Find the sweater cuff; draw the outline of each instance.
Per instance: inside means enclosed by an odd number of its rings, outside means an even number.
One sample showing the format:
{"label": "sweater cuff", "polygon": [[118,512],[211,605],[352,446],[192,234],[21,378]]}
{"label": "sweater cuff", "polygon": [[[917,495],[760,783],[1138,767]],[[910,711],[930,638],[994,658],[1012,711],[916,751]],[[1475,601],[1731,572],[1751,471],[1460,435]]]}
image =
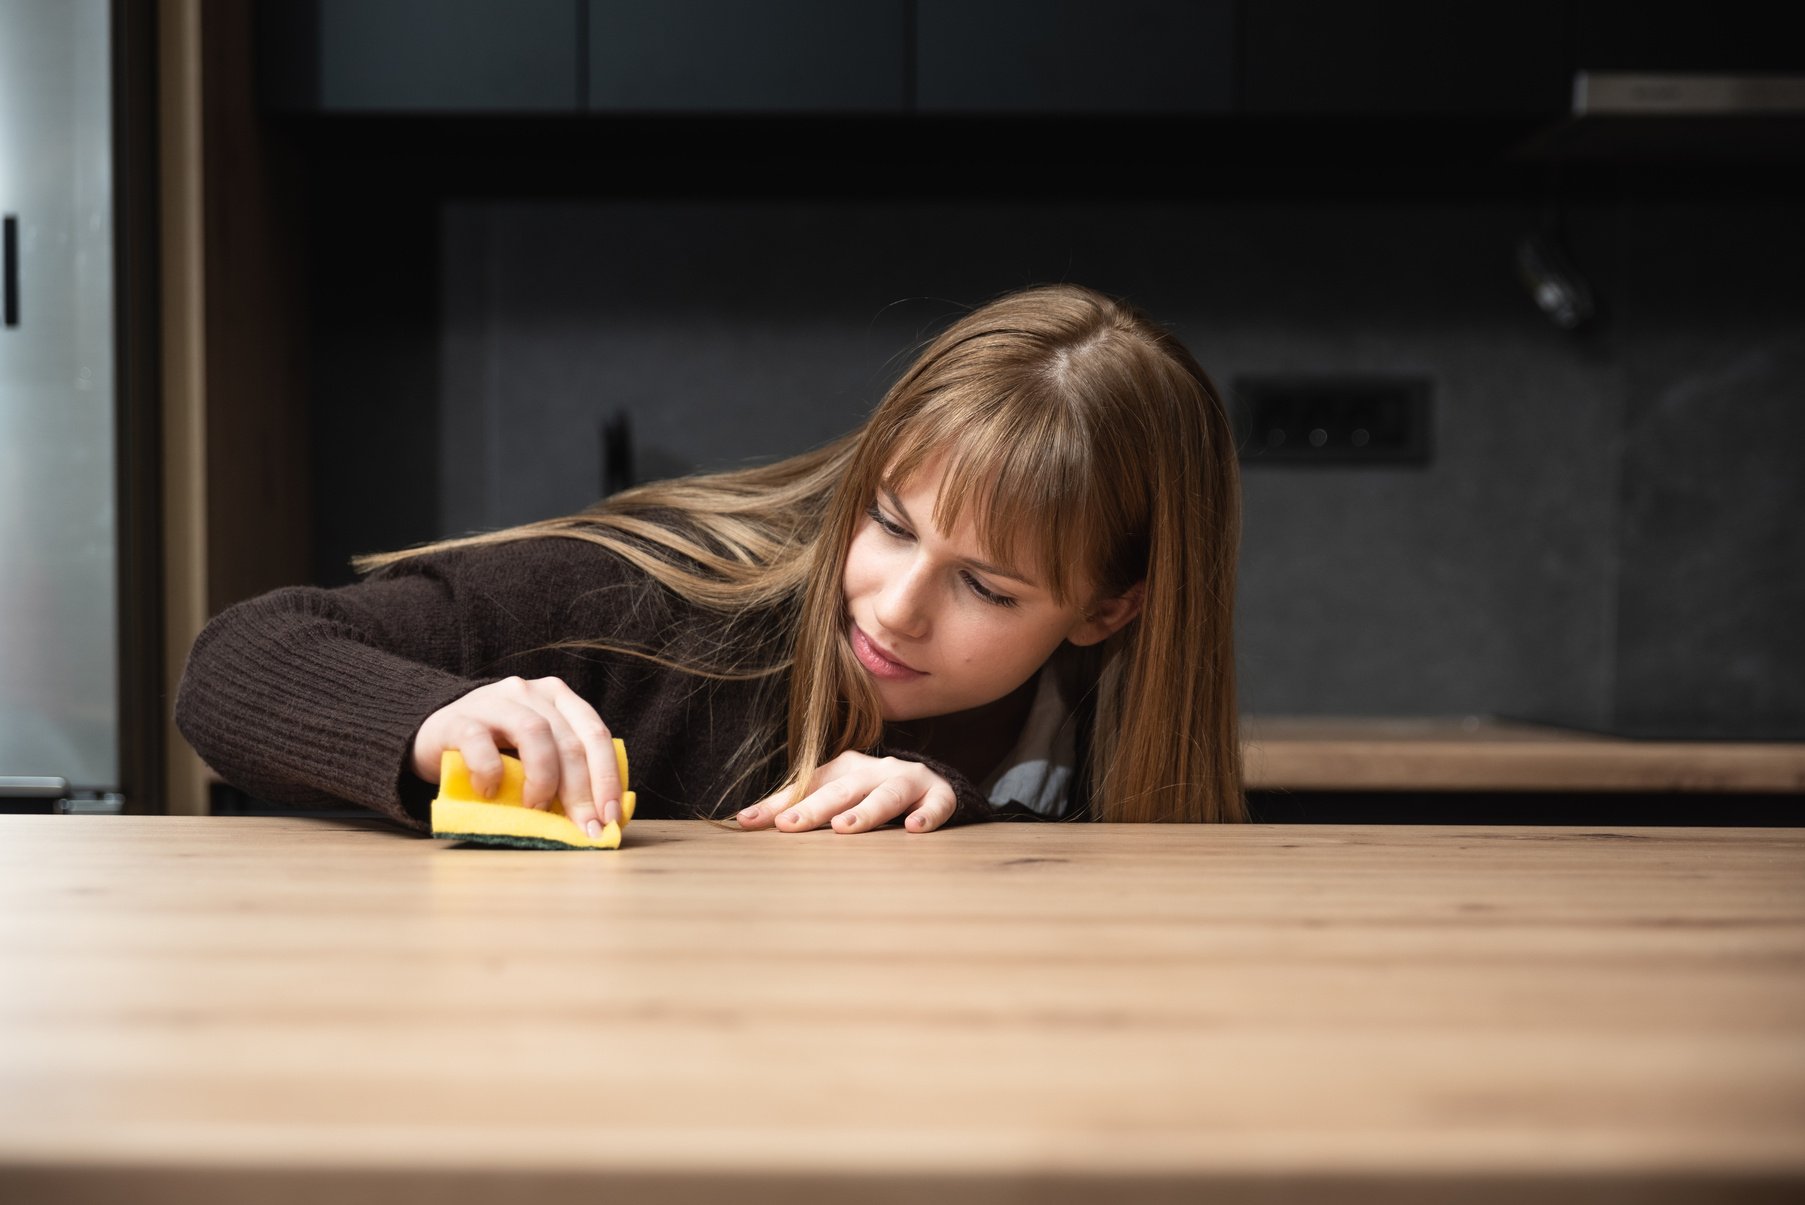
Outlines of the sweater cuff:
{"label": "sweater cuff", "polygon": [[997,819],[996,809],[989,801],[963,773],[947,764],[915,751],[885,748],[879,750],[877,756],[887,756],[919,763],[944,779],[954,789],[956,801],[954,811],[942,828]]}

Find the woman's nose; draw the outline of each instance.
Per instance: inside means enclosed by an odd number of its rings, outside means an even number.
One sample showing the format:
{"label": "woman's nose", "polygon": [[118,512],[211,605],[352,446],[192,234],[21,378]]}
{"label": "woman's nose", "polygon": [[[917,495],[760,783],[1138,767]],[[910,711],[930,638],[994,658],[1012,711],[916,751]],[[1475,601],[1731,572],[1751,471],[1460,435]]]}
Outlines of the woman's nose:
{"label": "woman's nose", "polygon": [[878,597],[875,609],[878,621],[889,630],[903,635],[918,636],[924,634],[928,621],[926,591],[929,584],[919,565],[912,562],[899,568],[888,580]]}

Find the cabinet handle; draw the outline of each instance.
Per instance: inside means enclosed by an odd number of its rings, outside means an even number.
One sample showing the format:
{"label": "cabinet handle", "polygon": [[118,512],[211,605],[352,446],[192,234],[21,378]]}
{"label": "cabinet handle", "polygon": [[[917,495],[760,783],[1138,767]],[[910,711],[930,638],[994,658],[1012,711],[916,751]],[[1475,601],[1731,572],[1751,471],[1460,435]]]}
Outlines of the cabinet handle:
{"label": "cabinet handle", "polygon": [[19,323],[17,221],[16,215],[5,215],[3,225],[3,290],[4,327],[17,327]]}

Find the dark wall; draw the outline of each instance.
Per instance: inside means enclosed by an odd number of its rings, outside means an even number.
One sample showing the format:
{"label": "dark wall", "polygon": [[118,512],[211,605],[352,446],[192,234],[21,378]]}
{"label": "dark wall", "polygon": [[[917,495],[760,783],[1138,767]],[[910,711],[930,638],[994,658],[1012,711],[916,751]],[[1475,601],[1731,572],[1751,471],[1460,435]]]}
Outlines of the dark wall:
{"label": "dark wall", "polygon": [[1606,184],[1564,203],[1567,247],[1600,298],[1600,319],[1577,333],[1557,329],[1532,304],[1512,268],[1515,243],[1547,217],[1539,189],[1414,196],[1408,188],[1320,195],[1295,175],[1282,189],[1220,197],[1021,197],[551,196],[421,194],[372,212],[357,190],[328,189],[319,208],[314,299],[319,465],[349,485],[320,491],[318,579],[349,581],[348,555],[575,511],[602,492],[601,425],[626,414],[641,478],[790,454],[855,426],[905,364],[911,349],[962,308],[1032,281],[1071,280],[1129,297],[1175,327],[1227,392],[1246,374],[1404,372],[1430,381],[1434,448],[1427,464],[1319,467],[1247,464],[1239,646],[1245,710],[1297,714],[1497,714],[1657,736],[1805,736],[1805,650],[1795,618],[1805,612],[1805,489],[1796,451],[1805,444],[1805,228],[1794,196],[1721,184],[1672,195]]}

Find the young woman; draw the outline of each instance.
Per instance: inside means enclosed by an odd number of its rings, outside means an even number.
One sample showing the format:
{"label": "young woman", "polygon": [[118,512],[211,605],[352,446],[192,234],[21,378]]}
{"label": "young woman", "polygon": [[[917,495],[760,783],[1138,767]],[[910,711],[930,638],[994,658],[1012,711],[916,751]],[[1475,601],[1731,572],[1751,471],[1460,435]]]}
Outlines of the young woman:
{"label": "young woman", "polygon": [[968,313],[927,344],[861,429],[827,446],[765,467],[682,478],[629,489],[576,514],[354,561],[365,580],[334,590],[287,587],[224,610],[197,637],[176,702],[177,726],[225,779],[271,802],[350,799],[423,829],[443,750],[460,749],[480,790],[494,790],[504,749],[524,762],[529,804],[560,803],[591,832],[619,814],[611,738],[626,740],[642,818],[736,815],[742,827],[861,832],[901,818],[911,832],[995,816],[1166,822],[1243,820],[1231,625],[1240,520],[1234,437],[1213,384],[1180,342],[1129,304],[1078,286],[1054,284],[1010,293]]}

